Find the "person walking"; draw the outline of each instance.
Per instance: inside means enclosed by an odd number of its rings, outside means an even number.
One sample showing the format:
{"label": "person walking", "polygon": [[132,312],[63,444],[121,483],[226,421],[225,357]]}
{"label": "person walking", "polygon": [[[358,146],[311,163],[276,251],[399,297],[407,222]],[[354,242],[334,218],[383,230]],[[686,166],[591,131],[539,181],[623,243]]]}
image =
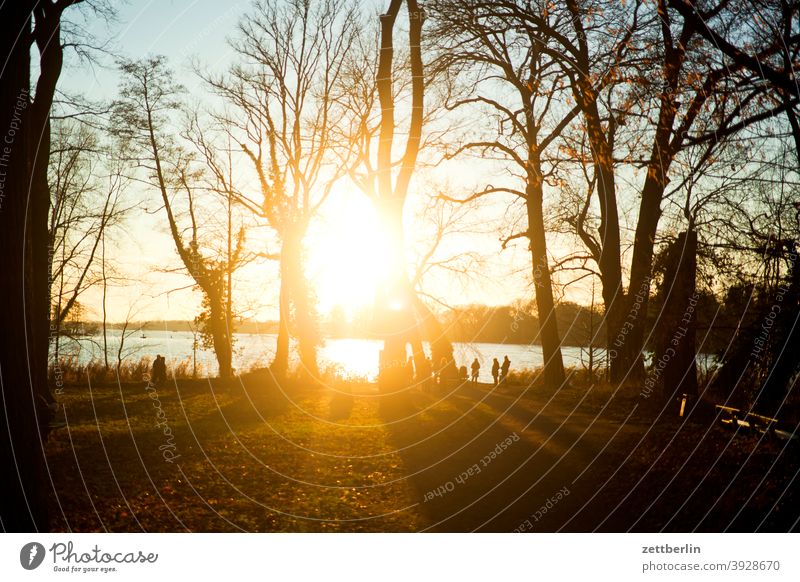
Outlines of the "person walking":
{"label": "person walking", "polygon": [[500,365],[498,359],[494,357],[493,361],[492,370],[493,382],[496,387],[499,383]]}
{"label": "person walking", "polygon": [[471,378],[473,383],[476,384],[478,383],[479,372],[481,367],[479,362],[477,358],[475,358],[471,365]]}
{"label": "person walking", "polygon": [[510,367],[510,361],[507,355],[506,355],[502,364],[500,371],[500,382],[501,384],[505,383]]}

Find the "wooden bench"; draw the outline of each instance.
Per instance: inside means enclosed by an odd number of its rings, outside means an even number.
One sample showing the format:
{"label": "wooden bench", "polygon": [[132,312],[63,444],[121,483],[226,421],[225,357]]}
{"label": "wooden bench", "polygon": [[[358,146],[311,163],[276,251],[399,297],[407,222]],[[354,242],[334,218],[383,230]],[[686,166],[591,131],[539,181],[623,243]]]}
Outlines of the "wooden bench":
{"label": "wooden bench", "polygon": [[770,417],[732,407],[717,404],[714,408],[720,410],[725,416],[720,419],[723,424],[734,426],[744,429],[752,429],[757,430],[762,433],[766,433],[776,436],[785,440],[790,439],[798,438],[796,434],[778,429],[777,425],[779,421],[777,418]]}

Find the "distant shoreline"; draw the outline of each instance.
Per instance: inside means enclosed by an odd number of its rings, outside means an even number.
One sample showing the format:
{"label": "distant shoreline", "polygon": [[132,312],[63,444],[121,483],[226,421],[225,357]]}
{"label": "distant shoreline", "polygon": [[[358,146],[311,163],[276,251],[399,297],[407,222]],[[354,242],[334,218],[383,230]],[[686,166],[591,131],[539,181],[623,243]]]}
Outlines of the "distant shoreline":
{"label": "distant shoreline", "polygon": [[[193,333],[196,329],[190,321],[168,320],[166,321],[128,322],[128,331],[134,330],[138,333],[145,332],[164,332]],[[275,335],[278,331],[278,322],[270,321],[266,322],[248,322],[238,325],[234,334],[269,335]],[[494,341],[490,339],[468,339],[457,337],[453,337],[449,340],[454,343],[473,343],[524,346],[541,346],[541,342],[537,340],[532,342],[522,341]],[[379,340],[379,338],[366,334],[341,334],[325,333],[324,325],[322,339],[336,339]],[[82,323],[87,332],[85,336],[95,336],[101,334],[102,322],[89,322]],[[107,329],[111,331],[120,331],[125,323],[106,323]],[[589,345],[566,342],[562,342],[561,347],[569,347],[589,349]],[[604,349],[604,345],[600,343],[590,346],[595,349]]]}

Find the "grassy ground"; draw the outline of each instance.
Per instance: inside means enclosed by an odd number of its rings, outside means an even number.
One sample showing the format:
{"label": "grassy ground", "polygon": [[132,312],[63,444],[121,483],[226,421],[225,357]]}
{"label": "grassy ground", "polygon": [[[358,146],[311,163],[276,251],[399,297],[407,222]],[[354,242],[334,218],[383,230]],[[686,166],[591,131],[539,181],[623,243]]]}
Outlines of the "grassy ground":
{"label": "grassy ground", "polygon": [[785,531],[798,528],[798,445],[753,434],[741,434],[721,425],[709,408],[699,405],[681,420],[674,402],[664,408],[632,391],[617,393],[607,387],[576,386],[555,392],[519,384],[502,387],[464,385],[428,392],[416,389],[394,396],[380,396],[370,384],[340,384],[329,386],[275,385],[267,373],[255,373],[228,387],[205,381],[180,380],[150,391],[144,383],[67,386],[62,396],[65,426],[52,432],[48,448],[53,524],[56,531],[657,531]]}

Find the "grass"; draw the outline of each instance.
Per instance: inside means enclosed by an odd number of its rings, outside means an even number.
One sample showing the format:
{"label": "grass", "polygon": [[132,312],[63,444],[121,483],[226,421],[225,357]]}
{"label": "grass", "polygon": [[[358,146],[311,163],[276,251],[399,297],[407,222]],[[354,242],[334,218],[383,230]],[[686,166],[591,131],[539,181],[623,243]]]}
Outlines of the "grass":
{"label": "grass", "polygon": [[[132,383],[141,382],[151,374],[153,359],[148,357],[143,357],[138,360],[130,359],[123,360],[120,364],[113,361],[106,366],[104,362],[96,360],[80,363],[73,358],[60,358],[58,363],[50,363],[48,375],[52,383],[76,385],[85,384],[103,385],[111,383]],[[169,372],[172,378],[183,380],[194,379],[193,366],[191,359],[187,358],[170,364]],[[197,377],[204,377],[205,371],[199,363],[197,369]]]}
{"label": "grass", "polygon": [[[291,531],[352,529],[352,521],[372,516],[366,529],[414,530],[415,520],[393,515],[406,494],[398,460],[392,453],[381,428],[354,428],[374,423],[368,403],[357,404],[347,420],[331,426],[326,420],[325,401],[316,390],[262,391],[259,381],[248,377],[245,389],[186,379],[158,389],[155,401],[140,383],[97,387],[69,387],[63,396],[67,427],[53,434],[48,455],[51,467],[58,467],[58,500],[63,511],[55,510],[57,529],[128,531]],[[375,482],[395,481],[386,487],[364,487]],[[360,451],[368,459],[350,459],[351,451]],[[178,457],[169,462],[163,451],[172,450]],[[174,439],[170,440],[158,423],[161,419]],[[323,523],[314,516],[322,514],[325,507]],[[159,416],[155,402],[165,414]]]}
{"label": "grass", "polygon": [[[180,379],[152,391],[141,381],[66,384],[62,396],[65,427],[53,430],[48,445],[48,466],[52,483],[52,528],[64,531],[513,531],[558,491],[567,486],[571,493],[533,526],[540,531],[658,531],[789,530],[800,515],[797,492],[798,446],[752,434],[740,434],[719,424],[707,406],[697,405],[686,418],[678,418],[676,406],[642,401],[634,389],[619,390],[596,382],[587,386],[579,377],[560,391],[514,380],[501,387],[462,385],[427,392],[415,388],[394,397],[381,396],[370,383],[338,381],[311,385],[296,378],[277,385],[268,372],[253,372],[234,382]],[[497,453],[497,446],[514,435],[518,438]]]}

